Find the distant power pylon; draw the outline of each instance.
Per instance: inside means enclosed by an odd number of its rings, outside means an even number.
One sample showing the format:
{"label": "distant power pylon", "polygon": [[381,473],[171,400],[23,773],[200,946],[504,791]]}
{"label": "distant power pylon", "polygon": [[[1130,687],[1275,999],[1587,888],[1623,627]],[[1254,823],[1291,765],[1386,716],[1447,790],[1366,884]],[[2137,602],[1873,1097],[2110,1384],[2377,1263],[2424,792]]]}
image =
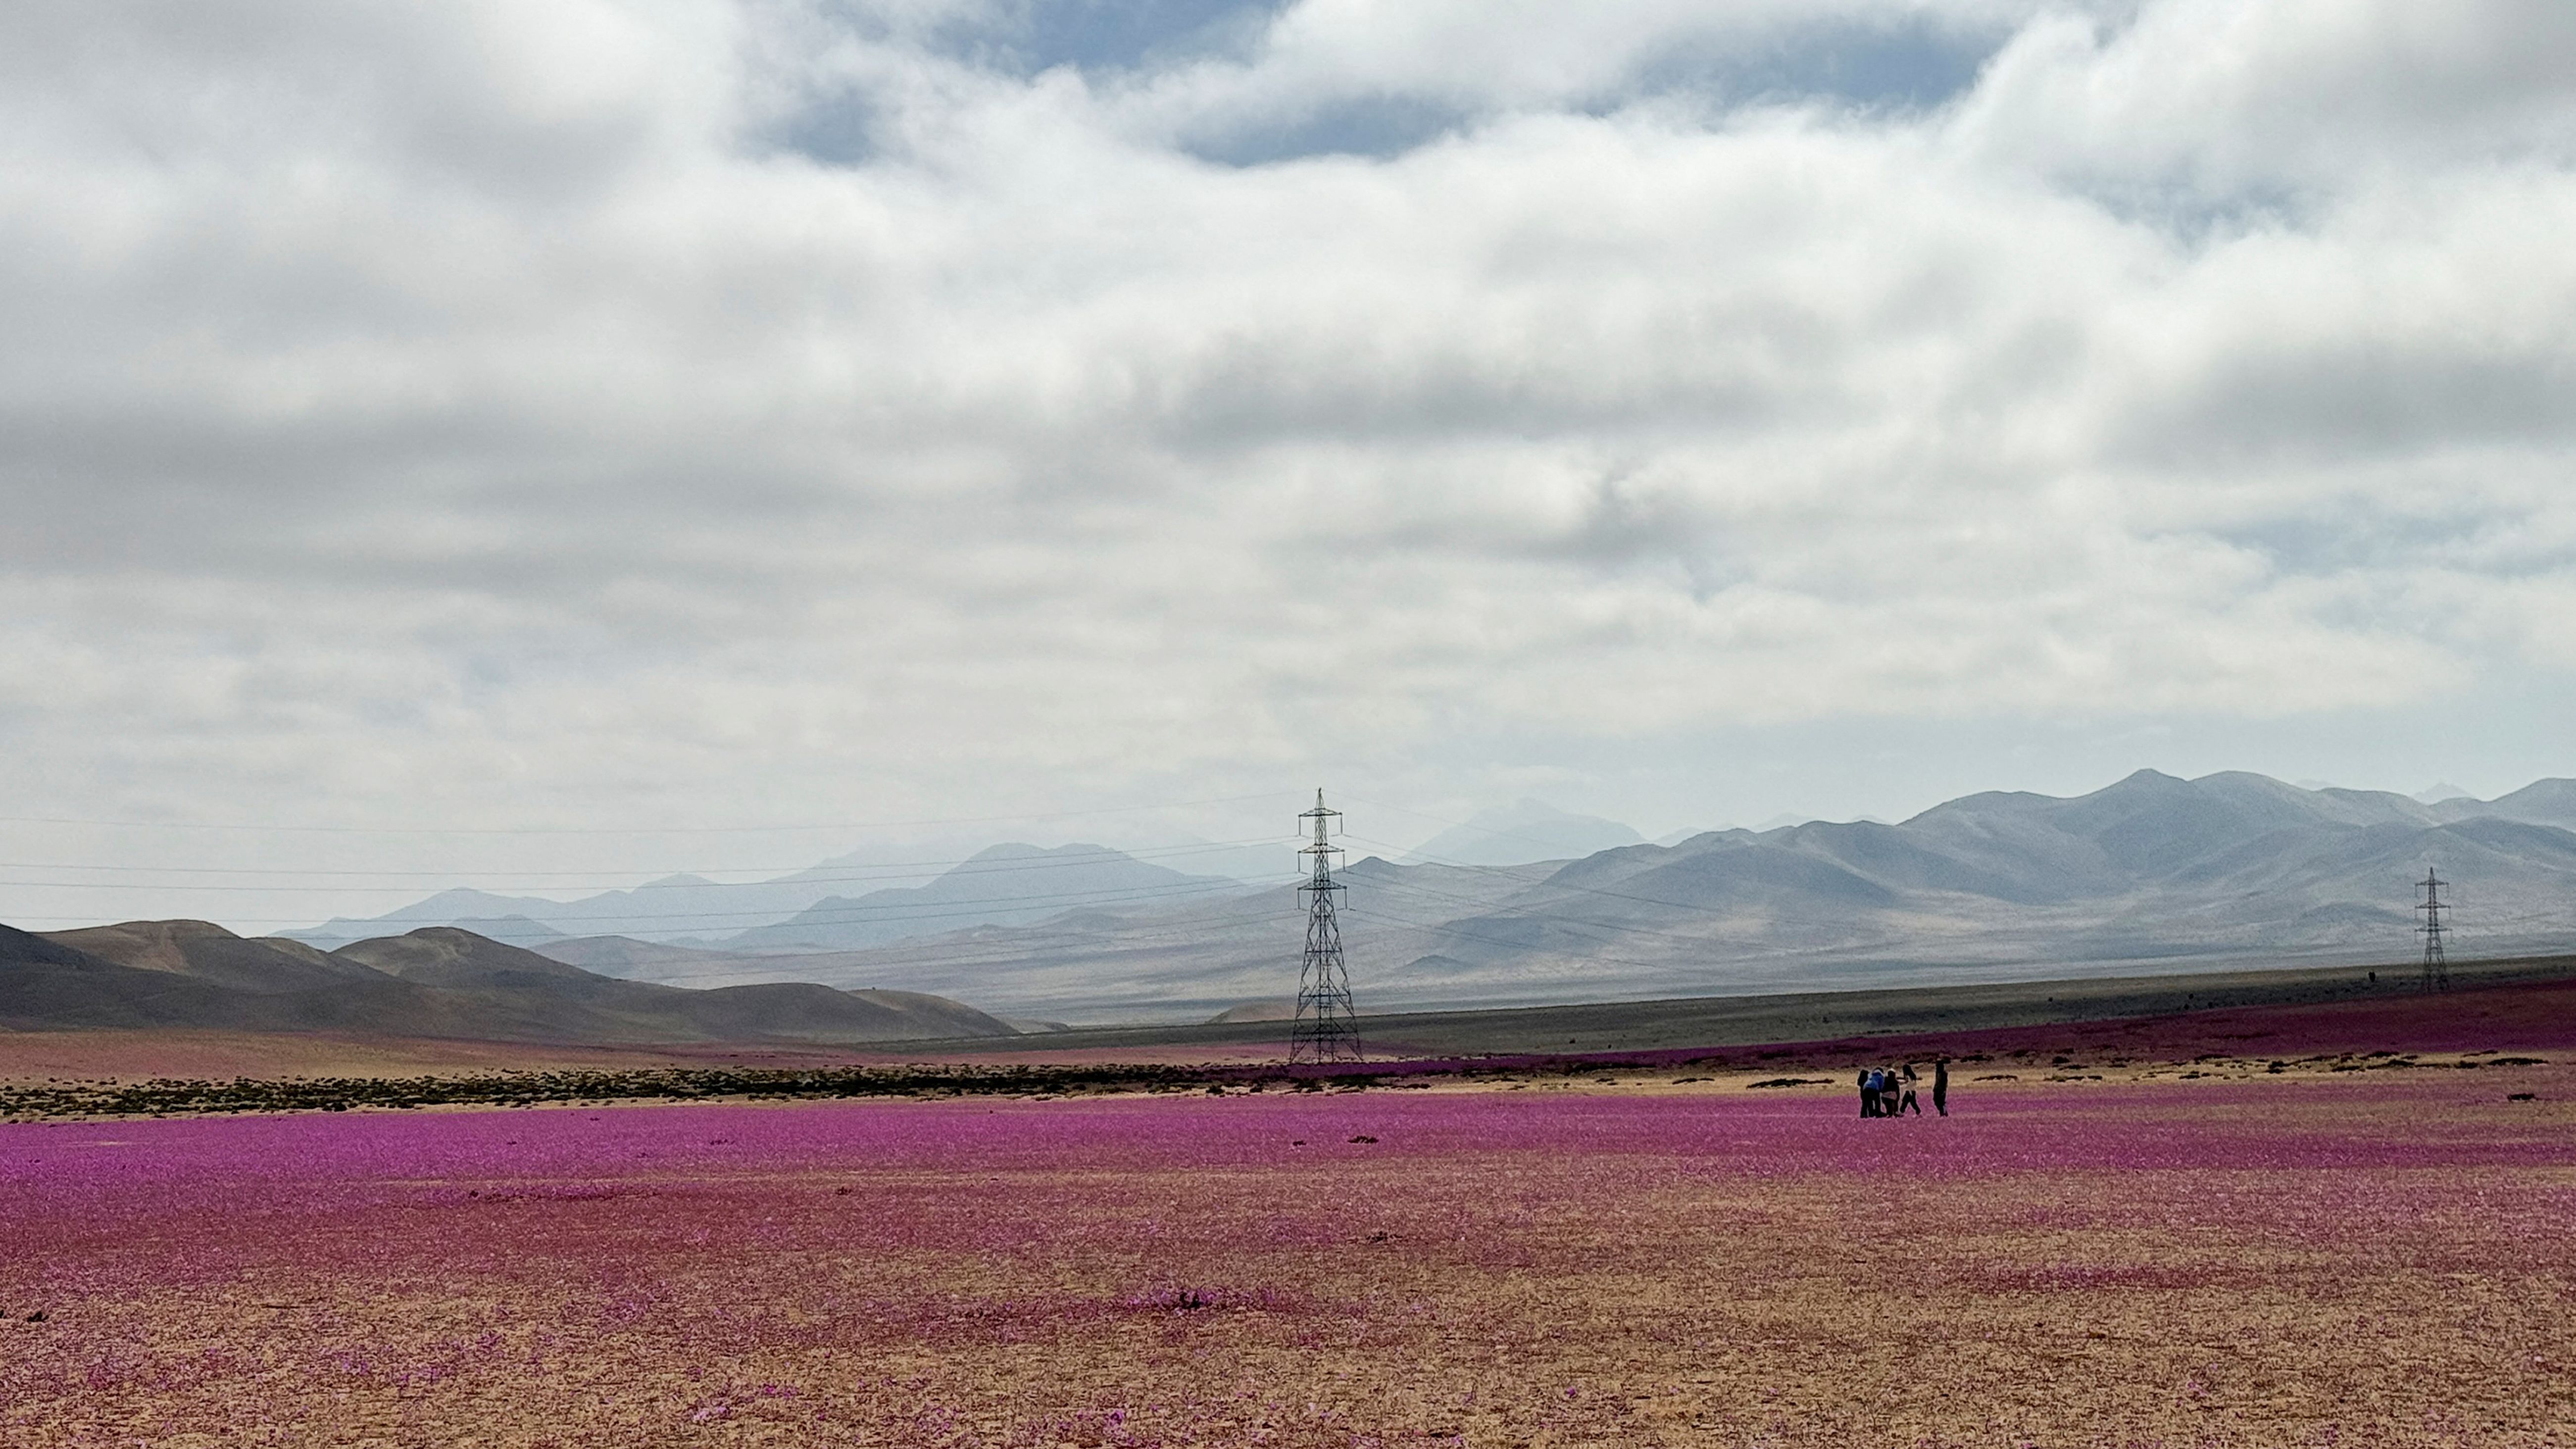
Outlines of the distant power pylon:
{"label": "distant power pylon", "polygon": [[1338,923],[1338,896],[1345,888],[1332,880],[1332,858],[1341,851],[1329,843],[1330,825],[1341,813],[1327,808],[1319,788],[1314,808],[1298,817],[1311,825],[1311,839],[1299,852],[1309,859],[1308,877],[1299,889],[1308,897],[1307,932],[1289,1050],[1290,1062],[1360,1061],[1362,1053]]}
{"label": "distant power pylon", "polygon": [[2428,992],[2447,990],[2447,965],[2444,937],[2448,929],[2442,922],[2442,913],[2453,908],[2439,897],[2443,884],[2429,866],[2425,880],[2419,883],[2424,898],[2414,908],[2426,918],[2424,924],[2416,929],[2425,938],[2422,968],[2422,989]]}

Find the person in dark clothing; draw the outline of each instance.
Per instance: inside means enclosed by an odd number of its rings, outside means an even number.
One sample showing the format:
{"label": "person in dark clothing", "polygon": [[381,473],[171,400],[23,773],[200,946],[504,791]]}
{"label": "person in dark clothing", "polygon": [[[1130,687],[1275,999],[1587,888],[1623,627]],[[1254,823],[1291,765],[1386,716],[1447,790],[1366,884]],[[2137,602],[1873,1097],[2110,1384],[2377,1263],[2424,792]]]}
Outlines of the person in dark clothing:
{"label": "person in dark clothing", "polygon": [[1893,1115],[1901,1117],[1909,1110],[1919,1118],[1921,1110],[1916,1090],[1918,1078],[1911,1062],[1904,1065],[1901,1077],[1901,1095]]}
{"label": "person in dark clothing", "polygon": [[1864,1119],[1879,1116],[1879,1104],[1872,1073],[1863,1069],[1857,1077],[1860,1097],[1860,1114]]}
{"label": "person in dark clothing", "polygon": [[1932,1095],[1937,1114],[1946,1118],[1946,1100],[1949,1076],[1946,1059],[1938,1059],[1935,1065]]}

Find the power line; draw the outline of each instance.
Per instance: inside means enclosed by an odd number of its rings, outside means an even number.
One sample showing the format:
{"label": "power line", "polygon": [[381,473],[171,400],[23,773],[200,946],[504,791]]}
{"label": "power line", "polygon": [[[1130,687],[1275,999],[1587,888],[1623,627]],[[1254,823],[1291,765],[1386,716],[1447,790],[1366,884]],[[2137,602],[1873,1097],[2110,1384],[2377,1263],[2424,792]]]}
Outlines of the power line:
{"label": "power line", "polygon": [[[1155,886],[1123,887],[1090,891],[932,901],[887,903],[858,910],[914,913],[874,917],[861,913],[837,913],[829,917],[808,919],[811,906],[782,920],[776,911],[622,913],[618,915],[525,917],[541,925],[583,925],[609,922],[744,923],[747,930],[774,924],[842,925],[954,918],[967,915],[992,915],[989,911],[926,910],[917,908],[983,904],[1042,906],[1051,903],[1085,901],[1094,904],[1115,904],[1127,900],[1259,890],[1265,887],[1229,879],[1214,879]],[[420,923],[375,918],[352,922],[356,925],[419,928]],[[304,918],[243,919],[245,925],[291,925]],[[268,890],[264,887],[200,887],[204,889]],[[120,887],[104,886],[97,888],[150,889],[142,886]]]}
{"label": "power line", "polygon": [[[944,870],[930,875],[882,873],[824,877],[798,872],[794,877],[732,882],[704,880],[607,887],[602,893],[631,893],[647,890],[735,889],[824,884],[859,884],[945,878],[952,874],[979,876],[1080,866],[1123,859],[1146,862],[1275,843],[1271,837],[1261,839],[1120,851],[1107,848],[1078,855],[978,864],[980,857],[949,861],[893,863],[863,868],[884,873],[910,868],[977,866],[971,871]],[[373,877],[398,876],[415,880],[456,881],[456,875],[436,872],[296,871],[282,868],[138,867],[0,863],[0,869],[53,869],[127,872],[166,871],[199,874],[315,875]],[[192,891],[290,891],[301,887],[210,884],[0,880],[0,886],[57,888]],[[408,892],[425,888],[415,885],[334,887],[336,892]],[[472,886],[447,885],[444,889],[470,889],[493,895],[512,890],[510,883]],[[734,867],[728,871],[749,871],[760,867]],[[545,889],[566,889],[560,882]]]}
{"label": "power line", "polygon": [[[1489,920],[1546,920],[1591,925],[1605,930],[1656,936],[1692,944],[1708,945],[1707,938],[1683,935],[1615,922],[1529,913],[1546,907],[1534,907],[1504,915],[1497,913],[1511,898],[1486,903],[1475,897],[1443,892],[1409,881],[1388,881],[1376,882],[1395,889],[1452,900],[1479,908]],[[1526,887],[1531,890],[1550,889],[1580,892],[1716,915],[1730,915],[1728,908],[1689,903],[1663,901],[1617,892],[1542,882]],[[1796,920],[1801,918],[1775,911],[1772,918]],[[2050,928],[2038,927],[2031,930],[2044,935]],[[1991,936],[1999,933],[1987,931],[1980,934]],[[1461,869],[1486,869],[1469,866]]]}
{"label": "power line", "polygon": [[1534,922],[1562,926],[1582,926],[1624,934],[1648,936],[1703,948],[1714,944],[1709,938],[1691,936],[1645,927],[1559,915],[1537,914],[1526,911],[1502,911],[1495,906],[1484,906],[1473,898],[1435,891],[1405,882],[1383,881],[1375,885],[1480,907],[1476,919],[1491,922]]}
{"label": "power line", "polygon": [[[1571,884],[1548,879],[1528,883],[1527,890],[1550,889],[1577,892],[1684,910],[1700,911],[1712,914],[1725,914],[1725,909],[1697,903],[1669,901],[1599,888]],[[1501,874],[1510,869],[1506,867],[1489,867],[1430,857],[1416,857],[1424,862],[1487,874]],[[1350,837],[1371,844],[1385,846],[1385,842],[1371,841],[1361,837]]]}
{"label": "power line", "polygon": [[[1451,935],[1515,951],[1529,949],[1525,943],[1502,941],[1451,925],[1439,925],[1407,921],[1397,917],[1381,916],[1372,911],[1350,908],[1348,914],[1365,919],[1385,919],[1395,924],[1438,934]],[[1648,969],[1668,969],[1672,962],[1647,962],[1612,956],[1591,955],[1588,959]]]}
{"label": "power line", "polygon": [[[1081,959],[1085,942],[1114,942],[1112,949],[1136,949],[1135,944],[1186,935],[1203,938],[1207,931],[1262,920],[1285,921],[1289,914],[1283,905],[1272,903],[1253,911],[1212,915],[1154,929],[1095,931],[1047,930],[1043,925],[1003,928],[1016,933],[1027,932],[1029,938],[997,953],[988,941],[944,947],[898,941],[860,950],[878,958],[872,972],[922,972],[1017,964],[1049,952]],[[743,964],[729,969],[687,973],[689,982],[738,981],[753,977],[775,978],[798,962],[858,955],[859,951],[802,953],[765,958],[780,963],[779,969],[755,964],[763,958],[735,956]],[[823,968],[830,975],[850,974]]]}
{"label": "power line", "polygon": [[2433,867],[2428,865],[2427,875],[2421,884],[2424,894],[2423,901],[2414,908],[2425,917],[2424,924],[2416,929],[2423,936],[2422,989],[2429,992],[2448,990],[2447,959],[2444,938],[2449,929],[2442,919],[2444,913],[2453,908],[2439,896],[2440,888],[2447,883],[2440,881]]}
{"label": "power line", "polygon": [[816,832],[821,831],[906,828],[1060,819],[1164,810],[1278,799],[1284,792],[1273,791],[1229,797],[1065,811],[890,821],[710,826],[593,827],[391,827],[182,822],[0,816],[0,823],[69,825],[113,828],[402,836],[586,836]]}
{"label": "power line", "polygon": [[[0,869],[58,869],[127,873],[164,872],[184,874],[270,875],[388,878],[450,879],[506,874],[496,871],[304,869],[295,867],[147,866],[48,862],[0,862]],[[505,872],[514,879],[564,881],[617,881],[640,875],[785,873],[819,881],[844,878],[804,876],[833,862],[745,865],[639,868],[611,871]],[[1031,863],[1027,868],[1120,857],[1143,859],[1204,853],[1288,842],[1280,837],[1265,836],[1231,841],[1202,841],[1127,849],[1101,847],[1073,856],[1050,850],[1047,861]],[[893,871],[974,864],[983,859],[983,854],[944,860],[863,862],[849,868],[864,871]],[[676,889],[699,885],[737,886],[782,883],[776,875],[753,881],[648,882],[628,889]],[[981,865],[976,873],[1023,867],[1016,864]]]}
{"label": "power line", "polygon": [[1332,880],[1332,859],[1342,851],[1330,843],[1331,826],[1341,815],[1326,806],[1322,789],[1318,789],[1314,806],[1300,815],[1300,821],[1311,826],[1311,842],[1300,849],[1310,869],[1297,889],[1307,900],[1307,923],[1298,991],[1291,1020],[1289,1062],[1325,1063],[1362,1060],[1363,1054],[1338,920],[1339,898],[1346,888]]}
{"label": "power line", "polygon": [[[1561,843],[1468,822],[1458,821],[1401,806],[1346,796],[1352,802],[1382,809],[1389,809],[1424,820],[1472,831],[1492,838],[1519,841],[1525,844],[1556,848]],[[1402,850],[1404,854],[1416,860],[1429,861],[1434,859],[1417,851],[1388,845],[1387,848]],[[1381,845],[1385,842],[1371,842]]]}

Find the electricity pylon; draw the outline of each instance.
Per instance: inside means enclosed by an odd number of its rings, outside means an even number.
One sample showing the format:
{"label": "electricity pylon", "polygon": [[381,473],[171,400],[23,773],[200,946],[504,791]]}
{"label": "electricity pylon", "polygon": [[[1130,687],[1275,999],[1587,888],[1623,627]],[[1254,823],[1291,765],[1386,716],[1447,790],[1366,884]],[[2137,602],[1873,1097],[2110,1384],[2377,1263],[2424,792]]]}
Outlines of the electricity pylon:
{"label": "electricity pylon", "polygon": [[1345,888],[1332,879],[1332,858],[1341,851],[1329,843],[1330,825],[1341,813],[1327,808],[1319,788],[1314,808],[1298,817],[1311,826],[1310,841],[1299,853],[1309,859],[1308,876],[1298,889],[1308,897],[1307,928],[1300,983],[1290,1039],[1289,1062],[1361,1061],[1362,1053],[1338,923],[1338,897]]}
{"label": "electricity pylon", "polygon": [[2442,922],[2442,913],[2453,908],[2439,897],[2439,891],[2444,884],[2429,866],[2426,878],[2419,884],[2425,897],[2414,909],[2425,916],[2425,923],[2416,929],[2424,938],[2421,988],[2427,992],[2447,990],[2447,965],[2444,937],[2448,929]]}

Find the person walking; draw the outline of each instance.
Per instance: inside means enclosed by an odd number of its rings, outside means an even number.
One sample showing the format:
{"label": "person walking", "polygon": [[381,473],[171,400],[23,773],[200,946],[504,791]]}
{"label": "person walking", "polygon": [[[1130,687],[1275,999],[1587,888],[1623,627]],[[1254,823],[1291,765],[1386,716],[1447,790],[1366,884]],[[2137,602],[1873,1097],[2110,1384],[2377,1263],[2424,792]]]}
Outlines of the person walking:
{"label": "person walking", "polygon": [[1922,1114],[1916,1088],[1919,1079],[1912,1063],[1908,1062],[1903,1067],[1901,1079],[1901,1095],[1894,1115],[1901,1117],[1909,1110],[1918,1117]]}
{"label": "person walking", "polygon": [[1949,1076],[1946,1059],[1936,1059],[1932,1092],[1934,1105],[1939,1116],[1946,1117],[1946,1100]]}

